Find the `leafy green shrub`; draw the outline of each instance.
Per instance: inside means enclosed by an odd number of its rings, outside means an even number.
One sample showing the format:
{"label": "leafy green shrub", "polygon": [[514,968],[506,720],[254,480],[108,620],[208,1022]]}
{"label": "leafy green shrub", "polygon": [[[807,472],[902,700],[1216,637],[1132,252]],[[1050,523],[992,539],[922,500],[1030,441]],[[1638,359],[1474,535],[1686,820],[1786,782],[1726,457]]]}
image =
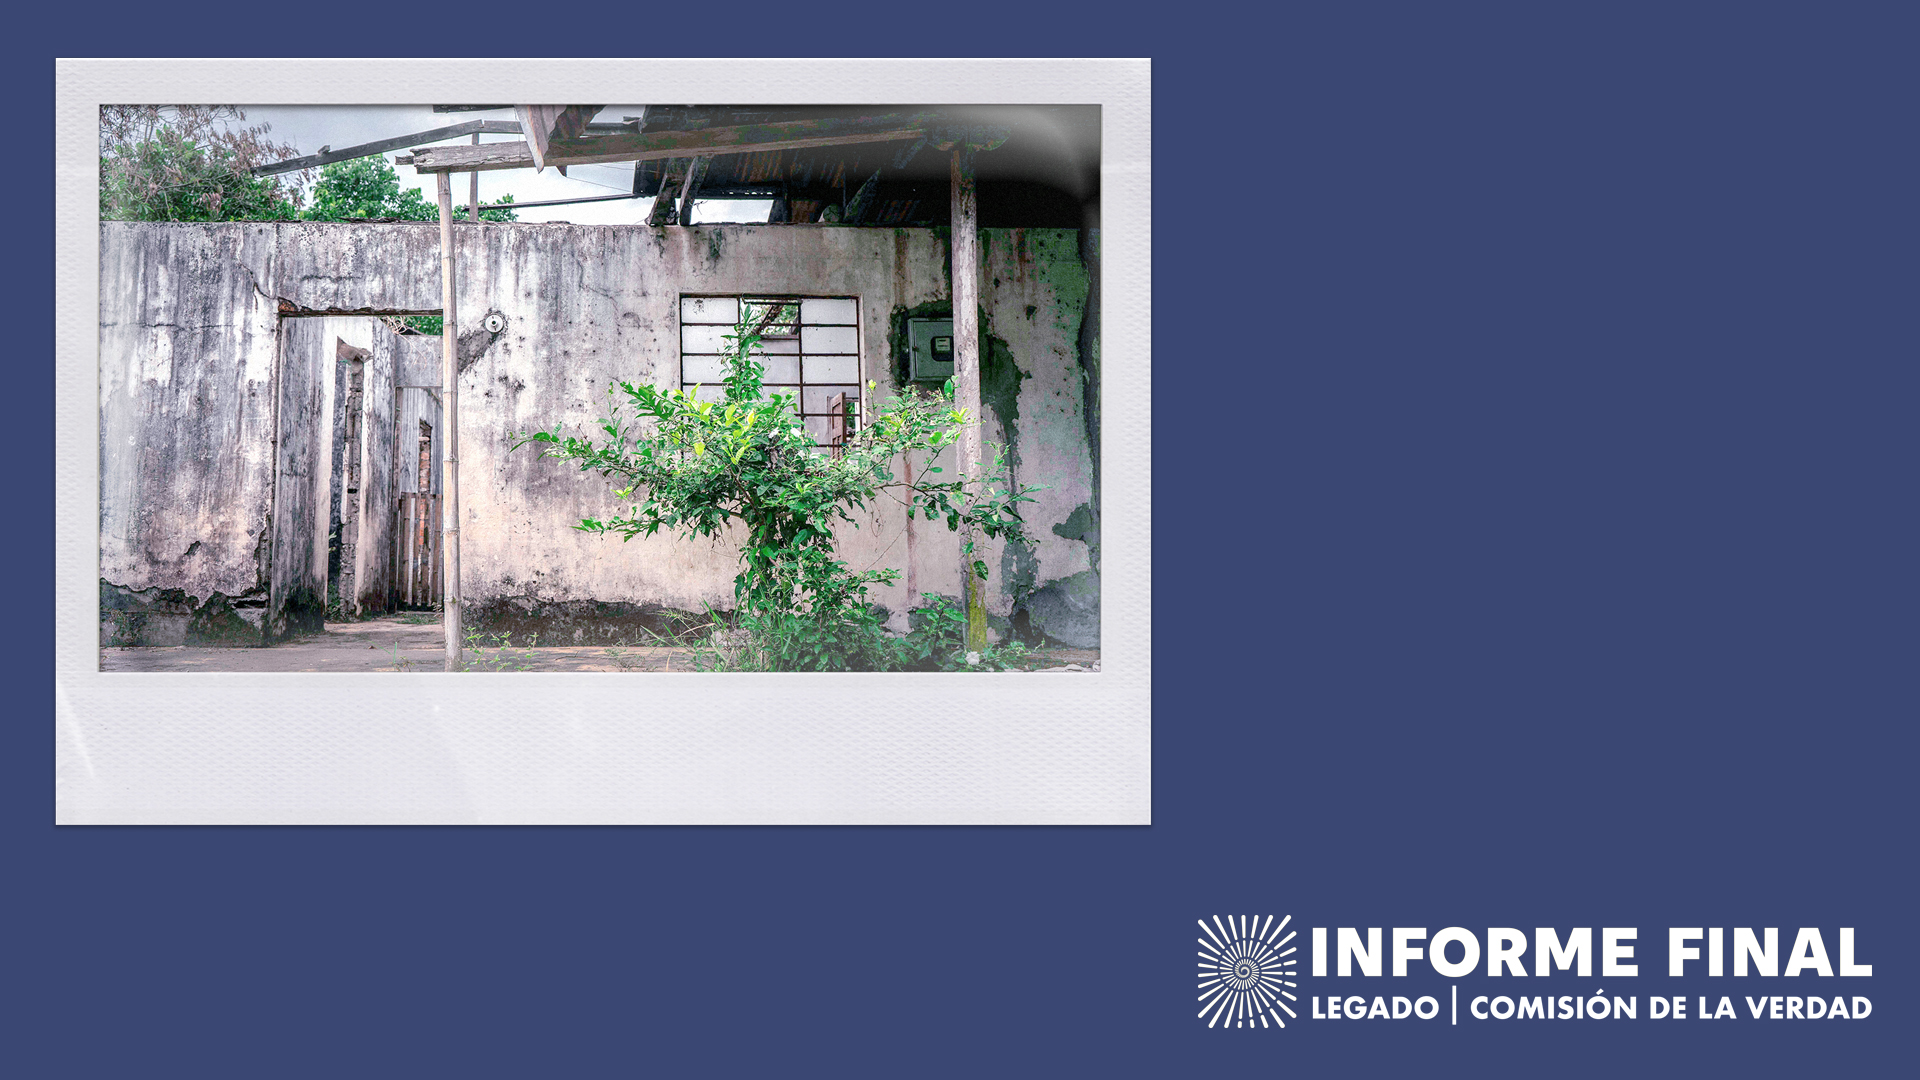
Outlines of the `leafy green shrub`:
{"label": "leafy green shrub", "polygon": [[799,421],[794,396],[763,391],[764,366],[753,357],[766,322],[781,313],[743,308],[732,334],[724,398],[703,402],[695,391],[623,382],[608,390],[615,404],[598,440],[543,431],[522,435],[514,446],[538,445],[541,453],[610,480],[630,508],[608,520],[584,519],[576,529],[631,538],[667,530],[688,539],[713,537],[737,523],[742,532],[734,627],[751,639],[738,661],[778,670],[893,670],[906,659],[866,594],[872,585],[897,581],[898,569],[851,570],[835,553],[834,526],[858,523],[852,514],[885,493],[908,504],[908,512],[964,533],[963,556],[979,580],[987,578],[987,564],[974,553],[974,535],[1026,539],[1017,504],[1030,501],[1034,486],[1013,487],[1003,454],[979,478],[929,479],[942,470],[923,465],[911,484],[894,476],[891,463],[905,455],[932,457],[956,442],[970,417],[952,404],[951,382],[941,395],[911,387],[886,405],[832,456],[817,449]]}
{"label": "leafy green shrub", "polygon": [[966,613],[950,599],[932,594],[923,594],[923,605],[912,612],[909,620],[910,630],[896,643],[896,664],[899,669],[912,671],[937,671],[945,669],[955,658],[963,653],[966,627]]}
{"label": "leafy green shrub", "polygon": [[924,593],[925,604],[913,611],[912,627],[907,635],[895,641],[896,665],[900,670],[921,671],[999,671],[1023,669],[1030,650],[1022,643],[1012,640],[971,652],[965,649],[966,613],[949,598]]}

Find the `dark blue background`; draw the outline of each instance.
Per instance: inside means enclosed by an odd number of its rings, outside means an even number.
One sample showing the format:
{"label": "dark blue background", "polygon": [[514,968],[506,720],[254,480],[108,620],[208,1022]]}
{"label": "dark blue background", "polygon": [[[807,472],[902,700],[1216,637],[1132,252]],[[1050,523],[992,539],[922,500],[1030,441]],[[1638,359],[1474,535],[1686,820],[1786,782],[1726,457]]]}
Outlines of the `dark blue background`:
{"label": "dark blue background", "polygon": [[[9,1042],[38,1076],[1179,1075],[1249,1070],[1324,1075],[1910,1075],[1912,1015],[1917,442],[1915,26],[1894,7],[1681,5],[1550,14],[1519,5],[1341,6],[1338,18],[1185,8],[1121,14],[1116,37],[989,6],[956,38],[928,11],[858,25],[788,12],[791,52],[1155,54],[1155,824],[1089,829],[54,829],[50,824],[50,517],[51,398],[48,257],[50,54],[312,52],[292,37],[202,37],[200,26],[70,26],[10,72],[26,187],[16,194],[16,479],[11,638],[17,708],[8,727]],[[1325,1024],[1261,1033],[1205,1031],[1193,1018],[1193,919],[1228,912],[1292,913],[1296,926],[1640,926],[1640,979],[1534,981],[1528,992],[1732,993],[1865,993],[1876,1011],[1861,1023]],[[1781,926],[1784,953],[1797,926],[1856,927],[1873,980],[1666,980],[1665,926]],[[516,37],[497,23],[490,37],[381,42],[401,51],[482,54]],[[1302,991],[1409,992],[1388,978]],[[581,25],[643,29],[632,9]],[[1445,994],[1432,973],[1405,985]]]}

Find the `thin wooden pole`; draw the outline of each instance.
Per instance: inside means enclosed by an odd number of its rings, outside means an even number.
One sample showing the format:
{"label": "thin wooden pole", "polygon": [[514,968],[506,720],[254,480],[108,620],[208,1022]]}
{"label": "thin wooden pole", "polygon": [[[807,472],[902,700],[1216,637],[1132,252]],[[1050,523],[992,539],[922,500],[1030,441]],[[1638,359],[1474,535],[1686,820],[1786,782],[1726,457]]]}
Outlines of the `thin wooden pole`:
{"label": "thin wooden pole", "polygon": [[440,173],[437,187],[442,255],[442,384],[444,397],[443,418],[443,580],[445,649],[445,671],[459,671],[462,657],[462,611],[459,558],[458,445],[458,375],[455,288],[455,260],[452,237],[452,203],[449,173]]}
{"label": "thin wooden pole", "polygon": [[[469,209],[469,221],[474,222],[479,222],[479,182],[478,171],[469,174],[471,179]],[[472,136],[472,145],[480,145],[480,133],[475,132]]]}
{"label": "thin wooden pole", "polygon": [[412,542],[413,532],[417,524],[417,509],[409,492],[400,492],[397,499],[396,526],[396,544],[397,554],[393,573],[394,591],[398,595],[397,605],[406,606],[412,603],[411,586],[413,563],[417,553]]}
{"label": "thin wooden pole", "polygon": [[[907,606],[909,611],[919,606],[922,600],[918,589],[916,569],[916,539],[913,516],[908,516],[905,523]],[[912,463],[910,454],[903,453],[902,457],[904,478],[910,491],[913,483]]]}
{"label": "thin wooden pole", "polygon": [[[979,288],[979,246],[973,152],[964,139],[954,147],[951,168],[951,247],[956,406],[969,416],[958,443],[959,471],[968,482],[978,482],[982,475],[981,416],[978,316]],[[987,646],[987,626],[982,584],[970,565],[981,553],[968,553],[965,546],[977,540],[977,531],[967,527],[962,533],[962,569],[967,616],[966,647],[971,653]]]}
{"label": "thin wooden pole", "polygon": [[442,561],[438,554],[444,549],[444,544],[440,538],[443,521],[439,510],[444,501],[444,496],[432,496],[429,501],[429,513],[431,554],[429,562],[429,572],[431,576],[427,603],[431,604],[440,599],[443,593],[441,582],[443,578]]}

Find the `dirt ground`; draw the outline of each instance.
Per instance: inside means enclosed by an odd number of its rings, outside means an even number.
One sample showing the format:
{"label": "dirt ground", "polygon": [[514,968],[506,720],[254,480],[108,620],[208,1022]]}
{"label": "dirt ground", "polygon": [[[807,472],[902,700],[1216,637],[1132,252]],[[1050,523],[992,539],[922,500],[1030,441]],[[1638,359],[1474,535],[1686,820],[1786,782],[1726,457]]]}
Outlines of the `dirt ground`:
{"label": "dirt ground", "polygon": [[[396,617],[327,625],[325,633],[305,636],[265,648],[153,647],[100,649],[102,672],[203,671],[238,672],[443,672],[445,655],[441,625],[417,625]],[[469,669],[589,672],[694,672],[693,650],[683,648],[576,646],[467,650]],[[1033,671],[1099,671],[1098,650],[1051,648],[1033,653]]]}

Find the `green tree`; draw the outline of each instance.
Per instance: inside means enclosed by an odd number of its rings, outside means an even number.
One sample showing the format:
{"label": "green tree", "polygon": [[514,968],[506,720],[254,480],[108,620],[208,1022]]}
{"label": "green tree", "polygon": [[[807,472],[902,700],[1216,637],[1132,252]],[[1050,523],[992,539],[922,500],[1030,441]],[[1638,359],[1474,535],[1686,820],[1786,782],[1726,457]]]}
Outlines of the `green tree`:
{"label": "green tree", "polygon": [[[1026,538],[1017,508],[1037,487],[1012,488],[1003,457],[983,477],[940,480],[930,460],[956,441],[969,416],[952,405],[951,383],[943,396],[911,387],[882,408],[836,454],[822,454],[795,415],[795,397],[762,391],[763,365],[754,357],[764,326],[780,314],[778,309],[756,313],[746,304],[732,336],[724,398],[702,401],[697,391],[621,382],[615,390],[615,414],[603,421],[604,442],[546,431],[523,435],[515,446],[538,444],[542,453],[612,480],[631,509],[608,520],[584,519],[576,529],[632,537],[665,529],[689,539],[715,537],[736,523],[741,527],[740,573],[735,577],[736,623],[753,637],[764,665],[783,670],[890,669],[922,660],[925,641],[891,639],[866,597],[870,585],[898,580],[898,569],[852,570],[836,556],[834,527],[858,522],[851,512],[887,494],[907,504],[909,512],[971,536]],[[923,459],[911,484],[894,476],[892,463],[908,455]],[[962,546],[966,563],[982,581],[989,571],[968,538]],[[932,657],[941,666],[978,665],[980,658]],[[939,632],[958,645],[949,610]]]}
{"label": "green tree", "polygon": [[[379,156],[331,163],[322,168],[307,209],[300,215],[307,220],[336,221],[383,218],[410,221],[434,221],[438,219],[438,205],[427,200],[417,188],[402,185],[394,168]],[[512,196],[508,195],[481,207],[480,218],[485,221],[502,222],[518,220],[510,208]]]}
{"label": "green tree", "polygon": [[297,182],[251,175],[252,167],[298,154],[294,146],[268,141],[269,125],[244,126],[245,113],[236,106],[139,106],[109,105],[101,107],[99,211],[102,220],[175,221],[286,220],[298,215],[300,197]]}

